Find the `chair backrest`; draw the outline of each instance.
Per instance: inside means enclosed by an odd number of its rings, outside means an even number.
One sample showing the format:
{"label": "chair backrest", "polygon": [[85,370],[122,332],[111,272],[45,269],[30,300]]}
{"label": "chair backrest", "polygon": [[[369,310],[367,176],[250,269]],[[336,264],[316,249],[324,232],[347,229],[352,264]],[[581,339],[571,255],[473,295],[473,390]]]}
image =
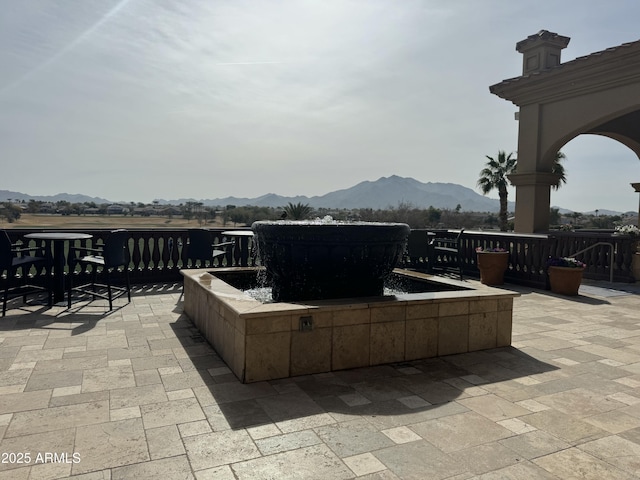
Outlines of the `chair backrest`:
{"label": "chair backrest", "polygon": [[130,234],[127,230],[119,229],[110,232],[109,236],[106,238],[103,250],[103,254],[105,262],[105,268],[115,267],[124,265],[128,267],[129,259],[129,255],[128,242],[130,238]]}
{"label": "chair backrest", "polygon": [[413,229],[410,233],[408,238],[407,247],[408,254],[410,258],[425,258],[428,256],[429,248],[428,241],[427,230]]}
{"label": "chair backrest", "polygon": [[187,251],[187,258],[191,260],[211,260],[213,248],[213,236],[209,230],[197,228],[199,229],[188,229],[188,233],[189,243]]}
{"label": "chair backrest", "polygon": [[459,232],[456,236],[455,238],[451,238],[450,241],[450,246],[453,248],[459,249],[460,248],[461,240],[462,237],[464,232],[464,228],[461,228]]}
{"label": "chair backrest", "polygon": [[454,250],[458,250],[460,246],[461,239],[464,233],[464,229],[463,227],[455,237],[450,236],[449,231],[444,231],[439,235],[436,236],[432,241],[433,247],[436,251],[444,249],[449,251]]}
{"label": "chair backrest", "polygon": [[13,254],[11,250],[11,242],[9,237],[6,231],[2,230],[0,234],[0,274],[11,266]]}

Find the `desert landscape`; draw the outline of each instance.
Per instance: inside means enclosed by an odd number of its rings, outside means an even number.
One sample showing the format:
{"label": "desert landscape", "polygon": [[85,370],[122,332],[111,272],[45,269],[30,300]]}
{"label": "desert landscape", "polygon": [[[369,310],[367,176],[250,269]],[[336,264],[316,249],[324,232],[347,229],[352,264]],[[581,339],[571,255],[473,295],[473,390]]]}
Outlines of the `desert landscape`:
{"label": "desert landscape", "polygon": [[68,215],[46,214],[33,214],[23,213],[18,220],[10,223],[4,219],[0,219],[0,227],[4,229],[20,228],[75,229],[125,228],[133,229],[173,228],[172,229],[208,227],[234,227],[242,226],[229,221],[224,226],[222,219],[216,219],[202,224],[196,219],[186,219],[182,217],[155,216],[103,215]]}

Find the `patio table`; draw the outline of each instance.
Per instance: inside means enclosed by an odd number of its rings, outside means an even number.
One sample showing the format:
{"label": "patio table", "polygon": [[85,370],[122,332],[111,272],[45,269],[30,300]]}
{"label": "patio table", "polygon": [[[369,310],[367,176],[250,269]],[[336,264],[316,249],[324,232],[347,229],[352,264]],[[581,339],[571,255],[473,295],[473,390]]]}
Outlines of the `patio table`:
{"label": "patio table", "polygon": [[65,290],[64,285],[64,271],[66,263],[65,252],[65,243],[77,240],[82,240],[91,239],[93,236],[89,234],[72,232],[39,232],[25,235],[25,238],[37,240],[44,240],[53,244],[53,265],[54,281],[53,285],[54,301],[56,303],[64,301]]}
{"label": "patio table", "polygon": [[254,235],[253,231],[251,230],[227,230],[229,231],[224,231],[223,230],[222,235],[226,236],[241,237],[253,237]]}
{"label": "patio table", "polygon": [[[254,237],[254,232],[251,230],[228,230],[221,233],[223,236],[232,237],[236,238],[241,251],[248,251],[249,239]],[[249,257],[255,262],[256,251],[255,250],[255,245],[252,241]],[[241,259],[241,266],[247,266],[247,259]]]}

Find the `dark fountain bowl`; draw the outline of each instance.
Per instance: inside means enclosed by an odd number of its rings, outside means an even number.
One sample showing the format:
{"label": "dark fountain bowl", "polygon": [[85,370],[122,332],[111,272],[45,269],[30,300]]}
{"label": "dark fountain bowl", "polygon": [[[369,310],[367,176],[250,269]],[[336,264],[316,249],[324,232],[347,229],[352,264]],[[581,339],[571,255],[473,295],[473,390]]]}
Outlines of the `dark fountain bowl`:
{"label": "dark fountain bowl", "polygon": [[312,221],[260,221],[253,223],[252,228],[256,236],[259,257],[273,283],[272,296],[274,301],[283,302],[383,295],[384,280],[393,270],[404,251],[410,230],[409,225],[398,223]]}

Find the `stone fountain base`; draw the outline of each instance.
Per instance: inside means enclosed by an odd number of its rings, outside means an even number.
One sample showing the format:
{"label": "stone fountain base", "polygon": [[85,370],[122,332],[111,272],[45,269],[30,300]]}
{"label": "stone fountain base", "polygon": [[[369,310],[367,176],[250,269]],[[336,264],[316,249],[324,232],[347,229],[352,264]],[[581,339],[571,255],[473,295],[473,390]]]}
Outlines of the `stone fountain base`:
{"label": "stone fountain base", "polygon": [[472,289],[465,283],[402,270],[394,270],[398,274],[460,290],[416,293],[389,296],[292,303],[261,303],[217,277],[215,273],[251,271],[255,275],[255,269],[230,268],[214,270],[184,270],[184,311],[237,377],[245,383],[413,360],[507,346],[511,344],[513,298],[520,294],[482,285]]}

